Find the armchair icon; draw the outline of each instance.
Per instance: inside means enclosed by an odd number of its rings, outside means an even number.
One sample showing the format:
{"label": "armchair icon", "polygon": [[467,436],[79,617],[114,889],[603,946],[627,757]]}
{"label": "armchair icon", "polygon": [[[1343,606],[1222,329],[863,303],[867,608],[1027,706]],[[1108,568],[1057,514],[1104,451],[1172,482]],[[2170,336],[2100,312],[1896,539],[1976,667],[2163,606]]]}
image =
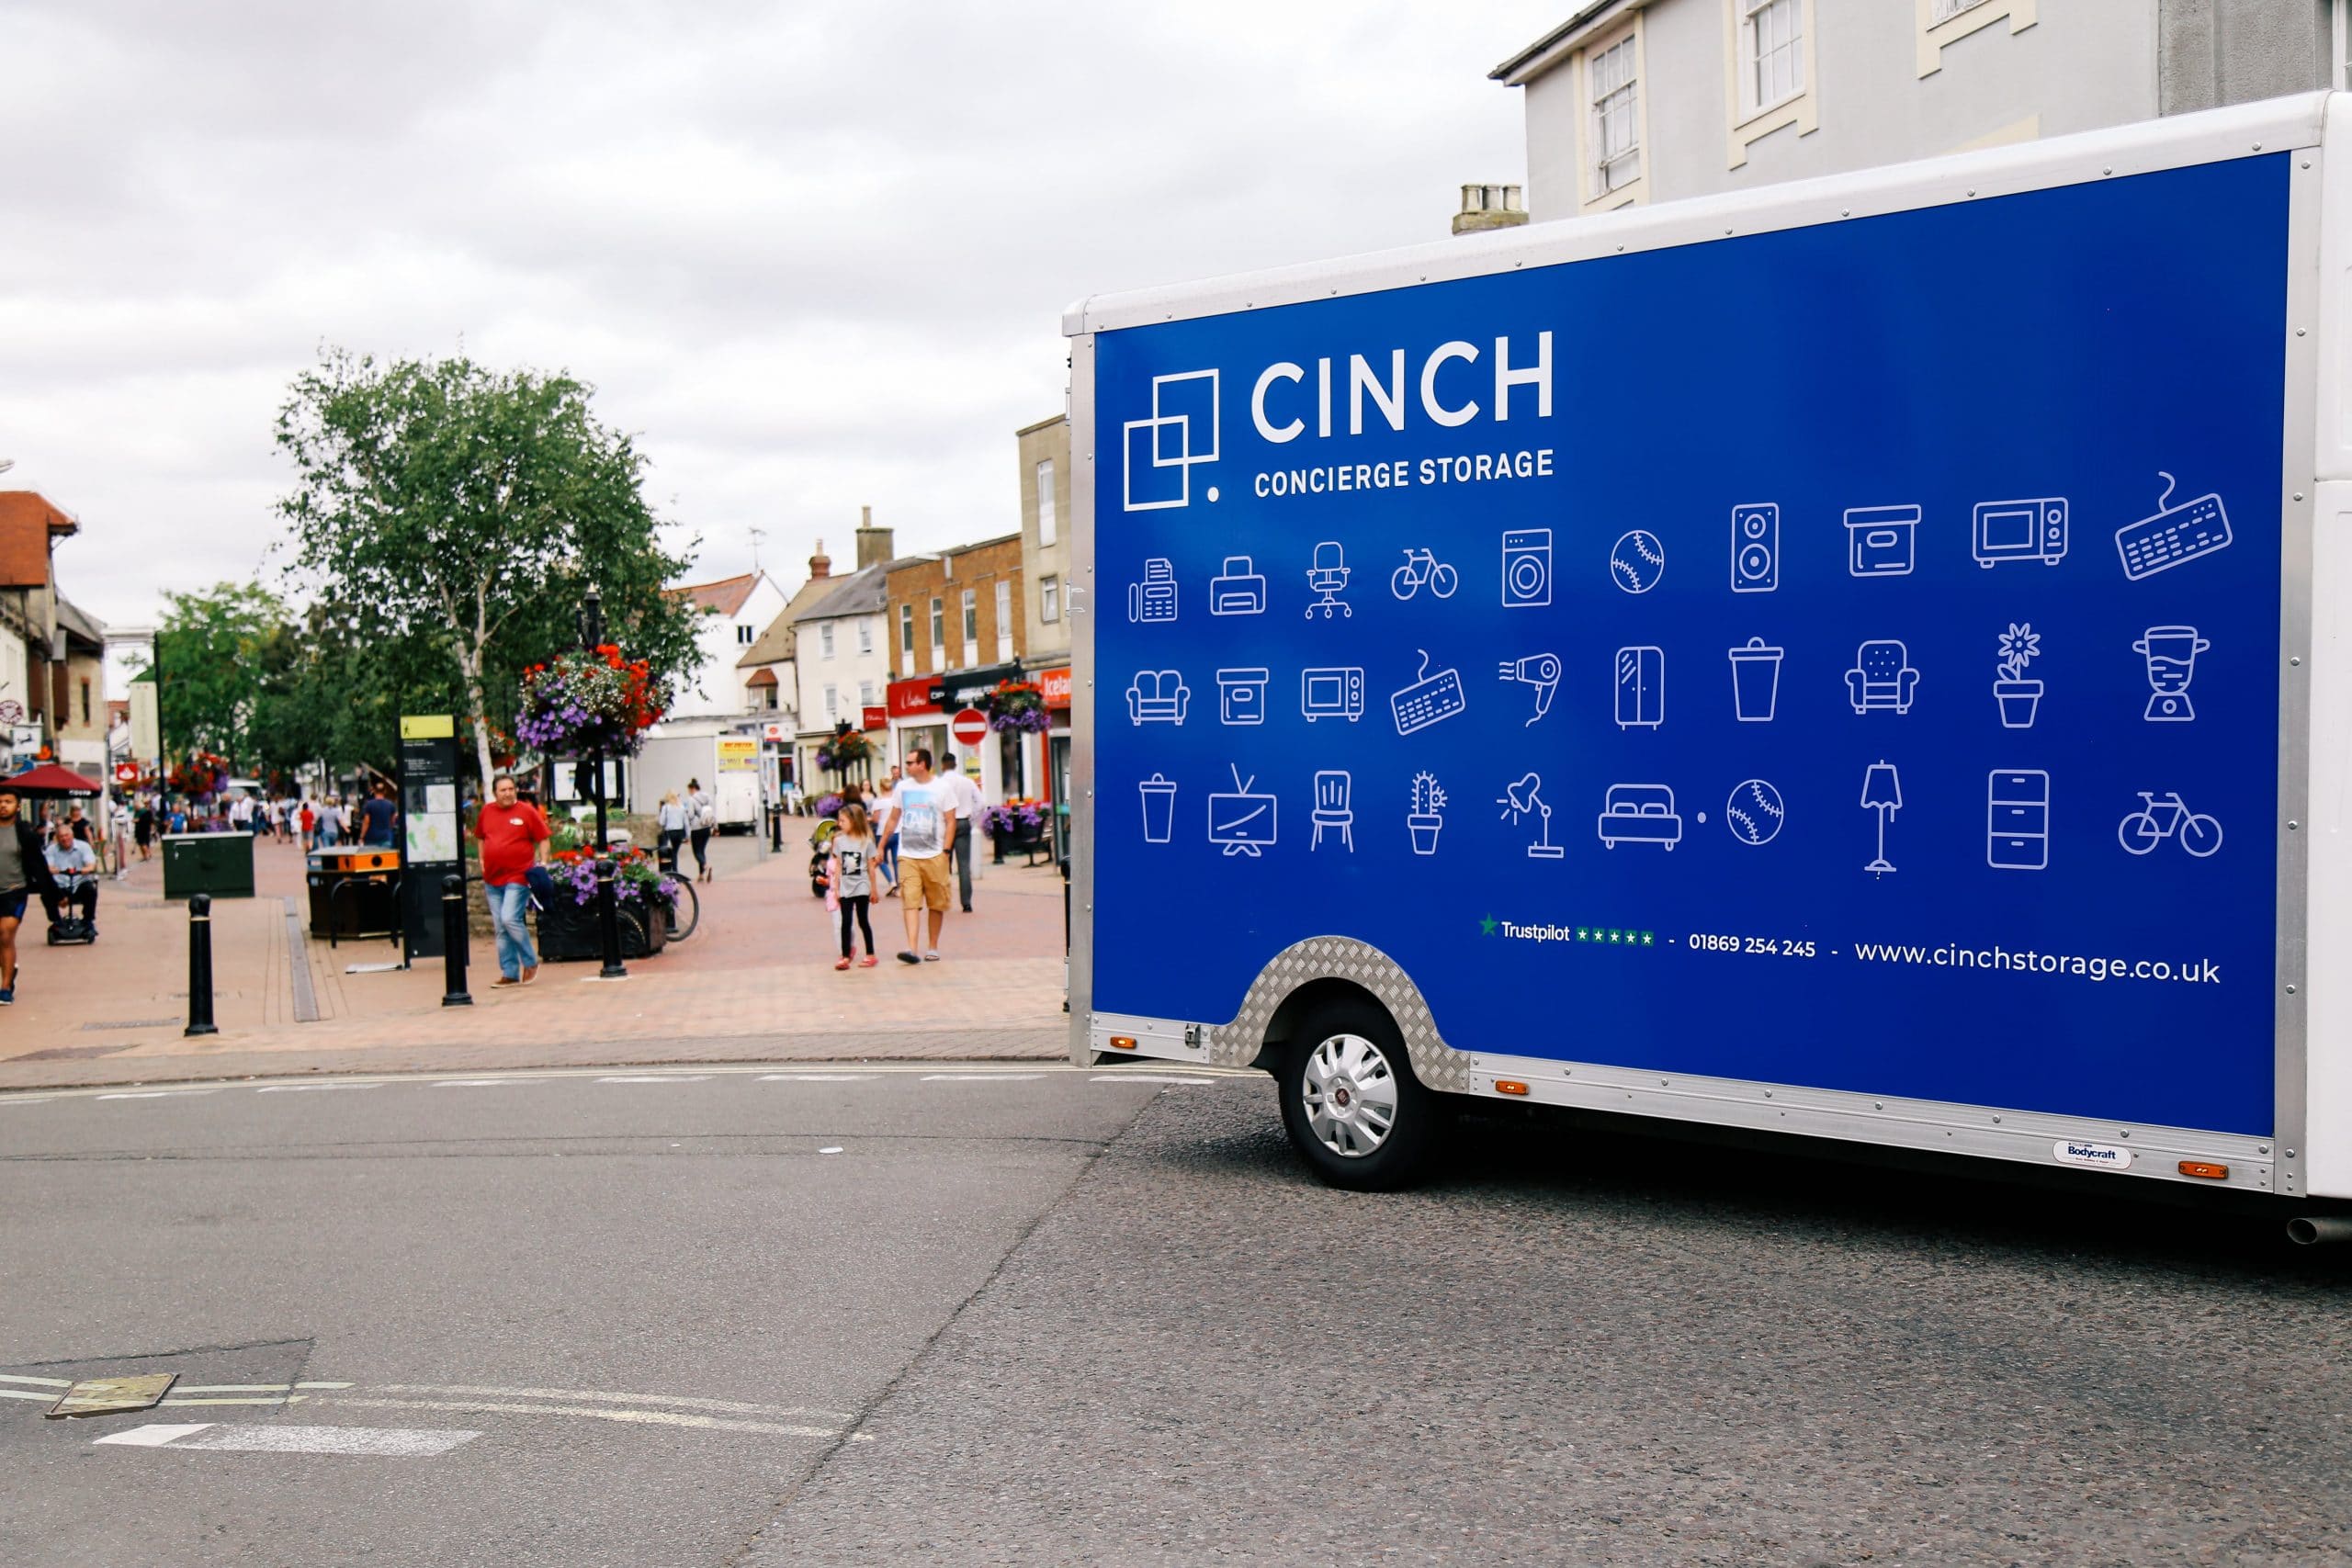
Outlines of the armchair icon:
{"label": "armchair icon", "polygon": [[1152,722],[1183,724],[1190,694],[1180,672],[1173,670],[1137,671],[1125,694],[1131,722],[1137,725]]}
{"label": "armchair icon", "polygon": [[1865,641],[1858,649],[1856,666],[1845,673],[1852,707],[1860,715],[1876,708],[1892,708],[1896,714],[1906,714],[1914,699],[1919,672],[1909,666],[1906,647],[1897,639]]}

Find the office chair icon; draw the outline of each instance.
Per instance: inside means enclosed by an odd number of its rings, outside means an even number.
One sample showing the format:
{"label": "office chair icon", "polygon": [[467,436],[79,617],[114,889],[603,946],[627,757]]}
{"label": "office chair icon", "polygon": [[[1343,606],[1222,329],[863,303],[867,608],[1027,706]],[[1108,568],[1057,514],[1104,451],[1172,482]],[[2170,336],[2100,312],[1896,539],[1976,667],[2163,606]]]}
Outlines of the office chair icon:
{"label": "office chair icon", "polygon": [[1338,600],[1337,595],[1345,590],[1351,571],[1345,564],[1341,544],[1327,540],[1316,546],[1312,565],[1306,574],[1311,589],[1321,596],[1305,611],[1306,618],[1313,619],[1318,607],[1327,619],[1336,611],[1351,618],[1352,607]]}
{"label": "office chair icon", "polygon": [[1314,776],[1315,805],[1311,817],[1313,831],[1309,851],[1319,848],[1320,840],[1327,829],[1337,833],[1343,846],[1352,853],[1352,812],[1351,805],[1351,778],[1346,771],[1318,771]]}

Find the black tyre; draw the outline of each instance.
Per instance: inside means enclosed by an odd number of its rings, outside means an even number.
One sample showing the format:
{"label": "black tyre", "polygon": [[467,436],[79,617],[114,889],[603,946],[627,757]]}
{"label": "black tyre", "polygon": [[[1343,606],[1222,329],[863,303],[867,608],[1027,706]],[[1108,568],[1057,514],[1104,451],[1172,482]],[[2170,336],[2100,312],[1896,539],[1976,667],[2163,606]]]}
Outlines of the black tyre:
{"label": "black tyre", "polygon": [[1444,1116],[1437,1098],[1414,1077],[1400,1033],[1385,1011],[1366,1000],[1345,1000],[1320,1006],[1306,1019],[1277,1072],[1283,1122],[1293,1143],[1316,1174],[1328,1184],[1356,1190],[1391,1190],[1408,1185],[1421,1175],[1439,1145]]}

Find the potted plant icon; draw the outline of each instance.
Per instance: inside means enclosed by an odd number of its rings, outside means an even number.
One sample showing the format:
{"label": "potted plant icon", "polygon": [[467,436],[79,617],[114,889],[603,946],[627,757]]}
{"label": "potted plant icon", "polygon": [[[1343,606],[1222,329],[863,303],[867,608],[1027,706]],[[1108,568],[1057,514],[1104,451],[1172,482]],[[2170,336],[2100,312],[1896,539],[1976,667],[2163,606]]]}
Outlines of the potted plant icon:
{"label": "potted plant icon", "polygon": [[2027,667],[2040,655],[2039,636],[2028,624],[2011,624],[1998,638],[1999,659],[1994,690],[2003,727],[2010,729],[2030,728],[2035,722],[2045,682],[2023,678]]}
{"label": "potted plant icon", "polygon": [[1408,825],[1414,854],[1426,856],[1435,853],[1438,834],[1442,824],[1442,811],[1447,803],[1445,793],[1430,773],[1424,771],[1416,773],[1411,782],[1410,807]]}

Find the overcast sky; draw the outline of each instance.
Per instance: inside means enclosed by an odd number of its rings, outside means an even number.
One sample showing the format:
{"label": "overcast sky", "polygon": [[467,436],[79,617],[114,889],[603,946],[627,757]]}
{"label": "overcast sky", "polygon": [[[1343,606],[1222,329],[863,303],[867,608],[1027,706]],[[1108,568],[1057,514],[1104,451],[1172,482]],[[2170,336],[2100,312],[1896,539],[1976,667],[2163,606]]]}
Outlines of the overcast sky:
{"label": "overcast sky", "polygon": [[1567,0],[1488,0],[1481,6],[1198,0],[1173,5],[631,4],[406,0],[397,5],[0,0],[0,457],[17,460],[0,486],[38,489],[84,525],[58,556],[66,594],[107,621],[151,621],[164,592],[261,571],[288,472],[269,434],[287,386],[326,343],[383,356],[469,354],[494,367],[563,367],[595,386],[600,416],[640,438],[656,510],[701,541],[699,578],[748,570],[758,527],[762,560],[791,591],[818,536],[844,563],[861,503],[916,550],[1018,526],[1014,429],[1062,410],[1061,309],[1078,297],[1443,237],[1462,183],[1522,178],[1521,99],[1485,73],[1561,19]]}

